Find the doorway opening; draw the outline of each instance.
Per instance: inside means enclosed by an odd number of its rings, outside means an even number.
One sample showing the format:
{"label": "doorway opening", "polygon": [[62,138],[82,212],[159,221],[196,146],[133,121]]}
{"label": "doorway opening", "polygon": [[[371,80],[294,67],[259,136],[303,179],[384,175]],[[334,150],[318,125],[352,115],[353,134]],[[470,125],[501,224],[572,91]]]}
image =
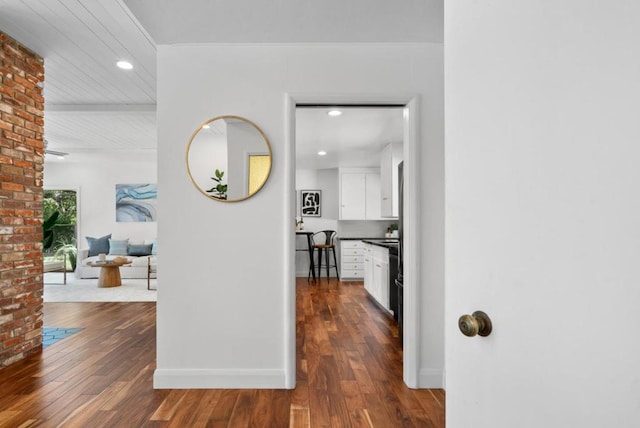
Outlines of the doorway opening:
{"label": "doorway opening", "polygon": [[[340,281],[333,274],[329,282],[321,272],[315,272],[320,279],[316,282],[309,282],[309,287],[333,285],[337,289],[341,287],[360,287],[362,293],[381,315],[387,313],[392,320],[398,315],[397,298],[394,309],[389,308],[389,289],[377,300],[375,290],[365,289],[365,268],[364,254],[350,258],[351,266],[344,266],[340,243],[348,241],[352,244],[370,238],[385,240],[390,244],[397,241],[398,214],[382,216],[381,180],[381,153],[395,144],[401,159],[405,153],[413,153],[415,142],[406,141],[412,133],[408,119],[408,101],[404,103],[359,104],[339,103],[335,104],[299,103],[291,106],[294,167],[292,180],[295,191],[295,223],[305,231],[336,230],[340,239],[336,243],[340,276]],[[309,255],[304,252],[305,246],[304,237],[295,236],[295,251],[294,268],[297,286],[305,285],[312,276],[309,271],[310,263]],[[412,375],[407,373],[407,368],[415,367],[415,357],[411,354],[415,349],[415,326],[411,324],[409,338],[409,364],[400,359],[406,385],[414,384]],[[318,209],[311,212],[321,212],[320,216],[303,214],[301,193],[315,191],[320,196]],[[395,280],[388,277],[394,273],[389,271],[389,264],[398,262],[387,255],[386,269],[378,269],[378,273],[386,279],[374,281],[379,290]],[[365,183],[362,189],[347,188],[351,178]],[[345,208],[351,202],[365,206],[355,214]],[[372,176],[369,181],[369,189],[377,187],[377,194],[369,195],[366,184],[368,175]],[[367,123],[367,114],[378,119]],[[371,198],[377,198],[377,203],[371,204]],[[397,319],[391,324],[397,330]],[[403,336],[396,330],[396,339]],[[343,177],[343,173],[357,175]],[[397,188],[397,174],[396,181],[391,187]],[[416,261],[414,254],[409,261]],[[391,169],[397,170],[397,162]]]}

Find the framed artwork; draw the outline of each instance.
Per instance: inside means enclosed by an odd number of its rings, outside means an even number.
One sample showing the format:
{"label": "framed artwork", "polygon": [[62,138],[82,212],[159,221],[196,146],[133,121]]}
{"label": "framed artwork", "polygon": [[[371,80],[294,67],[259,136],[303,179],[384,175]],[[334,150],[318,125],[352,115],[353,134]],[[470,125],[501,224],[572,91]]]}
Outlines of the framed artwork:
{"label": "framed artwork", "polygon": [[301,217],[321,217],[321,190],[301,190]]}
{"label": "framed artwork", "polygon": [[157,202],[157,185],[153,183],[147,183],[145,184],[116,184],[116,222],[155,222],[157,218],[156,206]]}

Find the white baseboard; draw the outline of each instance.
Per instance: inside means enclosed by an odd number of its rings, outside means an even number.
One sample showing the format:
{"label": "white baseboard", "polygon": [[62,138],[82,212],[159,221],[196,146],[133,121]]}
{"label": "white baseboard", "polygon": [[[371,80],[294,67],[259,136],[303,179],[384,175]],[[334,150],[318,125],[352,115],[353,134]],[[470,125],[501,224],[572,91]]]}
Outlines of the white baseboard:
{"label": "white baseboard", "polygon": [[435,388],[440,389],[444,388],[444,374],[443,370],[431,369],[422,369],[419,373],[419,388],[424,389],[430,389]]}
{"label": "white baseboard", "polygon": [[286,389],[286,382],[284,370],[232,370],[210,369],[156,369],[154,373],[154,389]]}

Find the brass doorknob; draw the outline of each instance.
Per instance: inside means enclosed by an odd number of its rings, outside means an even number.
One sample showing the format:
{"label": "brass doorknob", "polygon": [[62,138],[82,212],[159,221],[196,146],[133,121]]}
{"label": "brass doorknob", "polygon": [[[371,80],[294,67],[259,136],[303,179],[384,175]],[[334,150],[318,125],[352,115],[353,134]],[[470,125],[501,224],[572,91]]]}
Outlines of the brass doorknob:
{"label": "brass doorknob", "polygon": [[481,311],[476,311],[471,315],[463,315],[459,318],[458,323],[460,331],[466,336],[471,337],[478,335],[484,337],[490,335],[492,328],[492,324],[488,315]]}

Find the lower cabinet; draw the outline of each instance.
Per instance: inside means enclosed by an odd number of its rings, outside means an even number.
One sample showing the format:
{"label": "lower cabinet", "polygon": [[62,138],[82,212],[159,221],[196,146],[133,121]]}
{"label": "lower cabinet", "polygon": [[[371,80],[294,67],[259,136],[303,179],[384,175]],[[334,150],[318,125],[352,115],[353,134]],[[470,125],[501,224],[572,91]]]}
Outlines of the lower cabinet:
{"label": "lower cabinet", "polygon": [[364,242],[364,287],[367,292],[371,295],[373,295],[373,245]]}
{"label": "lower cabinet", "polygon": [[390,312],[389,291],[389,249],[365,243],[364,262],[364,286],[367,292],[382,306]]}
{"label": "lower cabinet", "polygon": [[341,279],[362,279],[364,276],[364,242],[357,240],[340,240],[340,275]]}
{"label": "lower cabinet", "polygon": [[381,305],[388,310],[390,310],[389,299],[389,270],[388,259],[384,262],[374,258],[373,271],[373,280],[374,296]]}

